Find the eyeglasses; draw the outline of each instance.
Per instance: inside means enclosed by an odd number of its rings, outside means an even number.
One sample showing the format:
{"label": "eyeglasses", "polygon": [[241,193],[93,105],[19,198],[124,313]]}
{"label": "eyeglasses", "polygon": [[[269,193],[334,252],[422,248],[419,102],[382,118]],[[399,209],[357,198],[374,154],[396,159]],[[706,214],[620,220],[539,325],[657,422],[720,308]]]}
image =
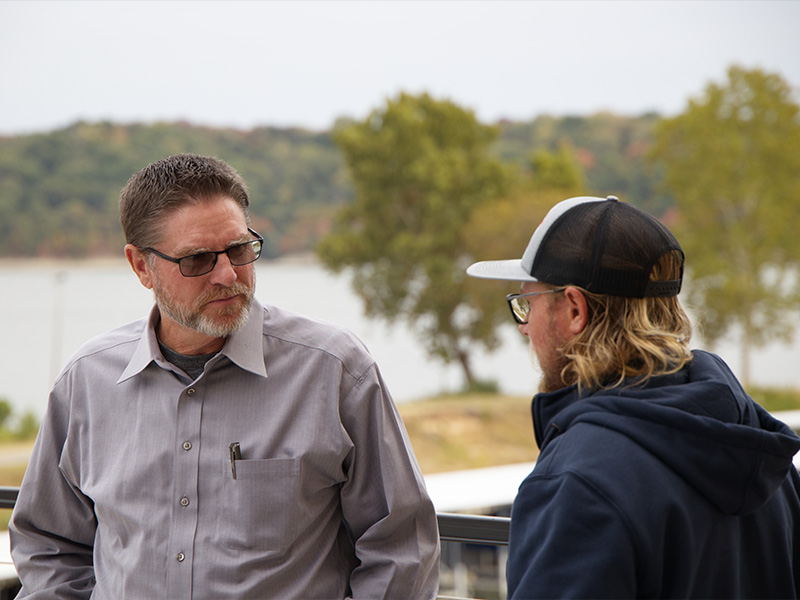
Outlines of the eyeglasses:
{"label": "eyeglasses", "polygon": [[233,266],[241,266],[252,263],[260,257],[263,243],[263,238],[253,230],[248,227],[248,231],[258,239],[234,245],[222,251],[211,251],[194,254],[179,258],[175,258],[164,254],[152,248],[145,248],[144,251],[150,252],[163,259],[178,264],[181,274],[186,277],[196,277],[209,273],[214,269],[219,255],[225,253]]}
{"label": "eyeglasses", "polygon": [[511,310],[512,315],[518,324],[527,324],[531,308],[528,298],[536,295],[560,292],[567,288],[558,288],[548,290],[528,293],[524,294],[510,294],[505,297]]}

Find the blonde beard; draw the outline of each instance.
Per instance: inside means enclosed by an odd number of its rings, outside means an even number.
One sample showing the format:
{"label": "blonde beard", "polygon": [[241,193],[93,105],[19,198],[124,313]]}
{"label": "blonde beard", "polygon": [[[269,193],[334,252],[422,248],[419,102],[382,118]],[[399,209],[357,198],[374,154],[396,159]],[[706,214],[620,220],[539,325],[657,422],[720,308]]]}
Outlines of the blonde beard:
{"label": "blonde beard", "polygon": [[565,387],[570,384],[564,381],[562,374],[564,369],[569,363],[568,359],[562,354],[560,347],[555,350],[557,354],[556,358],[544,365],[540,360],[534,348],[530,338],[528,338],[528,347],[529,359],[533,367],[540,369],[542,374],[539,382],[538,393],[547,393],[556,391]]}

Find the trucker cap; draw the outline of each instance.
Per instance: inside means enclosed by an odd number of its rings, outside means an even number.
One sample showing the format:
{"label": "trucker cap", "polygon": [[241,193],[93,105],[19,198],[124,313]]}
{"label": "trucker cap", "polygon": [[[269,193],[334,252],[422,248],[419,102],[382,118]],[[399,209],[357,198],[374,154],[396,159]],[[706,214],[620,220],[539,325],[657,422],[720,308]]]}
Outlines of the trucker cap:
{"label": "trucker cap", "polygon": [[[675,296],[680,292],[683,273],[683,252],[676,238],[660,221],[627,203],[621,202],[614,195],[606,198],[592,197],[576,197],[557,203],[548,213],[534,232],[521,259],[476,262],[467,269],[467,274],[474,277],[518,281],[537,281],[554,285],[576,285],[590,292],[614,296],[637,297]],[[679,279],[665,281],[654,281],[650,279],[651,270],[661,257],[672,251],[678,251],[681,259],[681,274]]]}

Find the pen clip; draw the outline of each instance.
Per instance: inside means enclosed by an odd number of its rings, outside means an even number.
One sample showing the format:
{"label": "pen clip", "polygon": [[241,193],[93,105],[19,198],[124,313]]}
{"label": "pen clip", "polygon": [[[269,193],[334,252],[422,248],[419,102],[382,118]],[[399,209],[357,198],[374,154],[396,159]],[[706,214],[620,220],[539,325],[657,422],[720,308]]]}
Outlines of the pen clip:
{"label": "pen clip", "polygon": [[230,459],[231,465],[232,477],[235,481],[236,477],[236,461],[241,459],[241,453],[240,446],[239,442],[232,442],[229,447]]}

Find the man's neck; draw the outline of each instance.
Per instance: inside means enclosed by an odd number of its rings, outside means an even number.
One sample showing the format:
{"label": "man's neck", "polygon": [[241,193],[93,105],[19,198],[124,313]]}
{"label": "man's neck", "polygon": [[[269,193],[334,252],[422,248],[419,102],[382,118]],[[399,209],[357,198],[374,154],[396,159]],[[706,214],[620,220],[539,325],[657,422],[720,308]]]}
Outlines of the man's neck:
{"label": "man's neck", "polygon": [[204,370],[206,364],[216,353],[201,355],[184,355],[174,351],[159,341],[159,346],[163,355],[166,360],[184,371],[192,380],[197,379]]}
{"label": "man's neck", "polygon": [[216,338],[189,329],[162,317],[156,327],[156,333],[160,342],[175,352],[186,356],[213,354],[219,351],[224,345],[226,337]]}

